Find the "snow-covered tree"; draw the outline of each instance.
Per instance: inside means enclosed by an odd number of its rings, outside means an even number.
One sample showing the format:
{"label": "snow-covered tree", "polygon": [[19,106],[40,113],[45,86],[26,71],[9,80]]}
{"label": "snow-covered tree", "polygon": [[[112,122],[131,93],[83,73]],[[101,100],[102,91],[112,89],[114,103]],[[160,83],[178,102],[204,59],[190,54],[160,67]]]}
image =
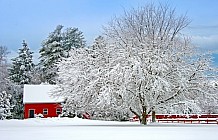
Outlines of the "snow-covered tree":
{"label": "snow-covered tree", "polygon": [[11,97],[13,97],[9,94],[5,92],[7,91],[1,91],[0,96],[0,120],[9,118],[13,115],[11,115],[11,110],[13,107],[12,108],[10,101],[11,103]]}
{"label": "snow-covered tree", "polygon": [[11,103],[13,105],[13,109],[11,110],[12,118],[15,119],[23,119],[24,117],[24,113],[23,98],[23,87],[22,85],[18,85],[11,83],[10,86],[10,92],[12,96]]}
{"label": "snow-covered tree", "polygon": [[11,101],[14,106],[12,112],[12,118],[21,119],[23,118],[23,85],[26,84],[32,84],[34,80],[32,79],[34,78],[33,75],[34,66],[35,66],[33,62],[33,52],[31,51],[30,50],[26,42],[24,40],[22,44],[23,45],[21,49],[19,49],[18,54],[18,55],[16,58],[12,59],[12,64],[9,68],[9,74],[8,78],[10,81],[7,80],[7,84],[6,82],[9,91],[6,90],[6,92],[9,92],[12,96],[12,97]]}
{"label": "snow-covered tree", "polygon": [[31,84],[40,84],[45,81],[42,79],[42,72],[40,67],[37,63],[37,65],[35,65],[33,70],[32,71],[32,77]]}
{"label": "snow-covered tree", "polygon": [[56,65],[60,60],[61,62],[61,58],[68,57],[69,55],[68,53],[71,48],[77,48],[82,47],[86,44],[85,43],[82,33],[76,28],[67,28],[65,32],[62,31],[63,27],[62,25],[58,25],[55,30],[51,33],[49,35],[47,39],[43,41],[42,46],[42,47],[39,52],[40,52],[40,61],[39,66],[41,67],[42,73],[42,80],[51,84],[55,84],[57,82],[56,81],[57,73],[56,75],[57,69]]}
{"label": "snow-covered tree", "polygon": [[66,29],[64,33],[63,31],[63,45],[65,53],[65,57],[69,57],[69,51],[73,48],[80,48],[85,46],[85,42],[84,39],[83,34],[82,32],[77,29],[79,28],[72,28],[70,27]]}
{"label": "snow-covered tree", "polygon": [[[121,106],[114,105],[113,109],[107,104],[107,106],[103,106],[98,102],[99,98],[98,94],[100,91],[102,83],[105,77],[104,75],[108,71],[104,69],[108,60],[106,50],[106,45],[101,37],[97,38],[94,44],[90,49],[86,48],[80,48],[71,50],[70,57],[62,60],[59,64],[59,70],[58,74],[59,76],[57,84],[60,86],[54,94],[60,94],[65,97],[67,97],[67,101],[63,105],[66,110],[65,112],[69,114],[69,112],[72,114],[76,112],[78,114],[86,112],[90,113],[94,119],[97,119],[120,120],[124,119],[124,115],[126,115],[128,111],[124,107],[120,110]],[[102,76],[101,81],[98,81],[100,77],[95,77],[99,74],[103,75]],[[98,49],[100,51],[94,51]],[[74,87],[71,86],[74,85]]]}
{"label": "snow-covered tree", "polygon": [[[125,80],[121,75],[122,82],[117,84],[127,83],[122,93],[128,93],[123,96],[132,97],[133,101],[129,102],[131,112],[132,112],[140,118],[142,119],[142,123],[146,123],[145,116],[152,111],[165,112],[170,113],[170,110],[179,113],[187,113],[200,111],[200,109],[196,102],[199,97],[205,94],[215,97],[207,88],[201,86],[204,85],[208,85],[209,80],[206,74],[210,69],[209,63],[210,59],[202,56],[199,57],[195,49],[191,44],[189,40],[182,35],[180,31],[188,25],[189,21],[186,16],[176,16],[175,10],[170,8],[168,5],[161,5],[157,6],[150,4],[138,9],[134,9],[130,12],[126,12],[124,16],[120,18],[116,18],[105,28],[106,34],[117,50],[122,50],[122,52],[116,56],[122,59],[112,63],[118,65],[115,71],[121,71],[120,73],[126,73],[130,76]],[[121,63],[119,62],[127,62],[125,63]]]}
{"label": "snow-covered tree", "polygon": [[61,32],[63,27],[62,25],[58,25],[54,31],[50,33],[47,39],[43,41],[42,46],[42,47],[39,52],[40,54],[40,62],[39,64],[41,68],[42,72],[42,76],[43,82],[47,82],[51,84],[54,84],[55,82],[57,68],[55,67],[55,63],[57,63],[60,58],[63,57],[62,37],[62,32]]}
{"label": "snow-covered tree", "polygon": [[7,60],[7,53],[8,55],[7,47],[3,46],[0,46],[0,87],[1,91],[5,90],[5,81],[8,76],[8,70],[7,72],[8,67]]}
{"label": "snow-covered tree", "polygon": [[32,60],[33,54],[32,50],[31,52],[26,42],[24,40],[22,44],[23,45],[21,49],[19,49],[18,54],[18,56],[16,58],[12,59],[12,65],[10,69],[9,70],[9,77],[11,81],[18,85],[28,84],[31,83],[32,77],[32,73],[31,73],[34,67],[33,58]]}
{"label": "snow-covered tree", "polygon": [[[200,107],[202,111],[202,113],[213,114],[213,113],[217,114],[218,112],[218,93],[217,80],[216,75],[217,77],[217,69],[215,68],[211,68],[210,66],[210,72],[208,69],[207,74],[208,79],[203,79],[203,81],[201,81],[201,84],[204,90],[204,91],[208,91],[198,97],[198,104]],[[209,65],[208,64],[207,62],[206,64],[204,58],[200,58],[200,62],[205,65],[204,66],[204,67]],[[210,58],[212,56],[208,56],[207,54],[207,59],[208,57]],[[208,94],[208,92],[210,93],[214,93],[212,94]],[[211,96],[212,95],[214,96]]]}
{"label": "snow-covered tree", "polygon": [[210,59],[198,54],[188,38],[185,37],[179,32],[188,25],[189,21],[186,16],[176,16],[175,10],[166,5],[161,5],[157,6],[150,4],[126,13],[122,18],[116,18],[105,28],[105,32],[108,38],[106,43],[94,43],[94,47],[75,49],[70,52],[70,57],[62,61],[58,64],[59,72],[59,87],[54,94],[56,96],[63,96],[67,98],[68,106],[70,105],[72,109],[83,112],[90,112],[90,114],[103,111],[105,116],[103,117],[117,118],[116,114],[125,114],[129,111],[138,116],[142,123],[146,125],[146,115],[152,112],[167,113],[195,113],[200,112],[199,102],[205,97],[217,100],[215,92],[211,90],[208,84],[210,80],[208,76],[211,70],[210,63]]}
{"label": "snow-covered tree", "polygon": [[12,88],[11,83],[7,78],[8,76],[8,70],[7,55],[9,52],[7,51],[7,47],[4,46],[0,46],[0,119],[12,118],[10,117],[12,117],[11,111],[13,107],[13,103],[11,103],[12,94],[11,89]]}
{"label": "snow-covered tree", "polygon": [[4,91],[8,88],[7,85],[8,70],[7,55],[8,54],[7,47],[1,46],[0,47],[0,91]]}

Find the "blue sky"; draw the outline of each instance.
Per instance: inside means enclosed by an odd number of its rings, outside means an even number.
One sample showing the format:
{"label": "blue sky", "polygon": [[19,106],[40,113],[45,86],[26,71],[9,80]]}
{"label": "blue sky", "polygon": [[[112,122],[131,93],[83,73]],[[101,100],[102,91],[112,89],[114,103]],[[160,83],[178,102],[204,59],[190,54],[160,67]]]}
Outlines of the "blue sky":
{"label": "blue sky", "polygon": [[[35,60],[37,57],[39,48],[41,47],[41,42],[47,37],[49,33],[53,31],[58,24],[60,24],[66,27],[76,27],[83,32],[88,44],[91,44],[95,37],[101,34],[103,25],[110,21],[113,16],[118,15],[116,16],[122,15],[124,9],[128,9],[132,7],[137,8],[137,7],[150,2],[159,3],[157,2],[167,3],[176,8],[177,14],[183,14],[187,13],[187,15],[192,21],[190,25],[184,30],[184,33],[192,38],[194,44],[202,48],[215,51],[218,50],[218,0],[0,0],[0,45],[7,46],[11,53],[9,57],[13,57],[21,46],[22,40],[26,40],[29,46],[35,53]],[[215,59],[218,66],[218,60]]]}

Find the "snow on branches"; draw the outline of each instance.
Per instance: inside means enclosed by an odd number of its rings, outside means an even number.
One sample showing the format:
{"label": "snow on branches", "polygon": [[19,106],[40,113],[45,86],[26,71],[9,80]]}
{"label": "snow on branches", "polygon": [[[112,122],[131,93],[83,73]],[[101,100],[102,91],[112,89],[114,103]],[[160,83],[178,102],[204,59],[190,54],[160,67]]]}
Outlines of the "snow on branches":
{"label": "snow on branches", "polygon": [[12,107],[10,103],[11,99],[12,96],[9,94],[5,92],[7,91],[2,91],[0,94],[0,120],[8,118],[12,116],[11,113],[11,111]]}
{"label": "snow on branches", "polygon": [[216,90],[211,89],[209,85],[210,81],[207,74],[211,72],[210,63],[210,59],[197,53],[196,49],[192,46],[189,39],[181,35],[180,31],[188,25],[189,21],[185,16],[175,17],[175,11],[166,6],[160,5],[158,8],[151,4],[136,10],[126,12],[124,16],[120,18],[116,18],[104,29],[107,36],[107,40],[101,37],[97,38],[93,46],[89,48],[72,49],[69,58],[63,59],[57,66],[59,70],[58,89],[53,95],[66,97],[68,104],[71,104],[71,109],[73,110],[89,112],[91,114],[96,114],[104,112],[104,118],[117,119],[121,119],[119,115],[124,116],[130,111],[139,117],[143,124],[146,124],[145,116],[151,112],[168,113],[197,113],[202,111],[198,104],[207,97],[217,100]]}

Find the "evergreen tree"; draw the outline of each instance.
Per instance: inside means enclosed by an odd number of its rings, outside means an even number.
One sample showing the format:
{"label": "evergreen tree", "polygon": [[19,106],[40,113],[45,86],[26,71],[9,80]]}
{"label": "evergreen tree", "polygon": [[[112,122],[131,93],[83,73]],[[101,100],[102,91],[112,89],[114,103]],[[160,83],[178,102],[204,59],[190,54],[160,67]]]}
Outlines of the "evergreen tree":
{"label": "evergreen tree", "polygon": [[28,84],[31,83],[32,77],[31,73],[34,67],[33,60],[32,61],[32,56],[33,52],[31,52],[26,42],[24,40],[22,44],[23,46],[20,50],[19,48],[18,57],[12,59],[12,66],[9,70],[9,77],[12,82],[18,85]]}
{"label": "evergreen tree", "polygon": [[12,111],[12,117],[18,119],[22,119],[23,117],[23,85],[26,84],[31,84],[33,80],[31,79],[33,78],[32,75],[34,68],[34,64],[32,58],[33,52],[31,52],[26,42],[24,41],[23,40],[22,47],[18,52],[18,56],[16,58],[12,59],[12,64],[10,68],[9,69],[9,77],[10,81],[7,82],[9,88],[8,89],[12,95],[12,103],[14,106],[13,110]]}
{"label": "evergreen tree", "polygon": [[10,88],[8,89],[9,91],[7,92],[11,93],[12,96],[11,101],[12,106],[13,104],[13,109],[11,110],[11,114],[13,119],[22,119],[24,118],[24,114],[23,110],[24,112],[23,99],[23,87],[22,85],[18,85],[11,83],[9,85]]}
{"label": "evergreen tree", "polygon": [[64,49],[66,53],[64,54],[66,54],[65,57],[69,57],[69,51],[73,48],[80,48],[85,46],[85,42],[84,39],[83,34],[82,32],[77,29],[79,28],[73,28],[69,27],[71,28],[67,28],[65,32],[63,34],[63,43]]}
{"label": "evergreen tree", "polygon": [[11,116],[11,111],[12,107],[10,101],[11,103],[11,97],[12,97],[10,93],[9,95],[6,91],[2,91],[0,94],[0,120],[10,118]]}
{"label": "evergreen tree", "polygon": [[8,78],[7,63],[7,57],[6,57],[8,53],[7,50],[7,48],[3,46],[0,46],[0,89],[1,91],[5,90],[5,83],[7,76]]}
{"label": "evergreen tree", "polygon": [[12,114],[11,113],[13,110],[14,105],[12,101],[15,91],[13,91],[13,84],[8,79],[8,70],[7,55],[9,52],[7,51],[7,47],[3,46],[0,46],[0,119],[10,118]]}
{"label": "evergreen tree", "polygon": [[41,68],[42,72],[42,78],[43,82],[47,82],[51,84],[55,84],[55,78],[57,69],[55,65],[59,59],[63,56],[62,37],[62,32],[61,32],[63,27],[62,25],[58,25],[55,30],[51,33],[50,34],[47,39],[43,41],[42,46],[42,47],[39,52],[40,54],[40,64],[39,64]]}
{"label": "evergreen tree", "polygon": [[43,41],[42,46],[42,47],[39,52],[40,54],[40,61],[39,65],[41,69],[42,74],[41,72],[42,80],[43,82],[47,82],[51,84],[55,84],[56,82],[55,80],[57,76],[57,69],[56,64],[64,57],[69,57],[69,53],[68,53],[72,48],[76,48],[83,47],[85,44],[84,38],[82,34],[83,33],[79,31],[78,28],[67,28],[65,32],[62,32],[63,27],[62,25],[58,25],[54,31],[50,33],[47,39]]}
{"label": "evergreen tree", "polygon": [[43,80],[42,81],[41,70],[39,66],[40,65],[35,65],[34,69],[32,71],[32,79],[31,83],[34,84],[41,84]]}
{"label": "evergreen tree", "polygon": [[101,48],[101,47],[106,45],[106,42],[103,36],[97,36],[99,37],[95,38],[95,40],[92,46],[93,50],[95,50],[99,48]]}

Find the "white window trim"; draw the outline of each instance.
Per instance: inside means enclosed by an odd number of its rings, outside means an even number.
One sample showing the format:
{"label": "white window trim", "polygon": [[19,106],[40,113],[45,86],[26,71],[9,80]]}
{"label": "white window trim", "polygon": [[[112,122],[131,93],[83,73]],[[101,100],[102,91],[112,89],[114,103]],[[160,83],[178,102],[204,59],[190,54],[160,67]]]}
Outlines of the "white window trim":
{"label": "white window trim", "polygon": [[[61,113],[61,108],[56,108],[56,113],[57,115],[62,114]],[[59,109],[60,111],[58,111]],[[59,112],[59,114],[57,113]]]}
{"label": "white window trim", "polygon": [[[48,108],[43,108],[43,115],[48,115]],[[46,112],[46,113],[45,114],[45,112]]]}

